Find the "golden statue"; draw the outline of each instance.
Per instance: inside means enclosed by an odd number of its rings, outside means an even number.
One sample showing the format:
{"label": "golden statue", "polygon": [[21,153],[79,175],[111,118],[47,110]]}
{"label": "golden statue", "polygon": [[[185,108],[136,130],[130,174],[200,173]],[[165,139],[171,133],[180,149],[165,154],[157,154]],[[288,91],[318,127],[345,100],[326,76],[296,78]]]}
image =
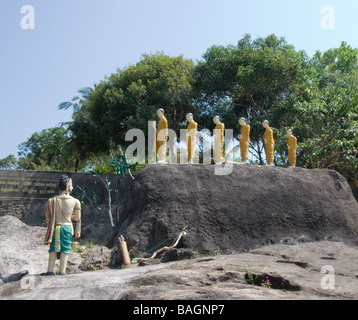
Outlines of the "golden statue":
{"label": "golden statue", "polygon": [[73,191],[72,180],[67,176],[61,176],[59,183],[60,195],[49,199],[46,203],[45,208],[46,218],[48,221],[48,225],[44,243],[46,245],[50,245],[48,267],[47,275],[54,275],[54,267],[56,259],[60,259],[60,265],[59,274],[65,276],[68,257],[71,247],[71,238],[74,234],[73,225],[71,220],[77,221],[75,237],[80,238],[81,222],[81,206],[80,201],[69,195]]}
{"label": "golden statue", "polygon": [[160,120],[159,121],[158,126],[156,132],[156,153],[158,156],[158,162],[162,163],[166,161],[166,145],[168,137],[168,123],[166,118],[164,115],[164,110],[160,108],[160,109],[157,110],[157,115]]}
{"label": "golden statue", "polygon": [[241,160],[244,163],[248,163],[249,146],[250,138],[250,125],[247,124],[245,118],[241,118],[239,119],[239,123],[241,126],[241,133],[239,137],[240,144]]}
{"label": "golden statue", "polygon": [[265,148],[267,165],[269,166],[273,166],[274,158],[274,152],[275,142],[273,136],[273,130],[270,128],[268,120],[264,120],[262,124],[263,126],[266,130],[264,136],[264,146]]}
{"label": "golden statue", "polygon": [[296,163],[297,142],[297,138],[293,135],[293,132],[290,128],[288,131],[287,129],[288,143],[288,149],[289,163],[291,167],[295,167]]}
{"label": "golden statue", "polygon": [[186,116],[186,118],[189,124],[188,123],[186,138],[187,145],[188,151],[188,162],[193,164],[193,160],[195,156],[196,136],[198,125],[193,119],[193,114],[189,112]]}
{"label": "golden statue", "polygon": [[223,153],[224,139],[225,127],[224,123],[220,122],[220,117],[216,115],[213,119],[213,121],[216,125],[214,132],[214,147],[215,163],[220,165],[223,161]]}

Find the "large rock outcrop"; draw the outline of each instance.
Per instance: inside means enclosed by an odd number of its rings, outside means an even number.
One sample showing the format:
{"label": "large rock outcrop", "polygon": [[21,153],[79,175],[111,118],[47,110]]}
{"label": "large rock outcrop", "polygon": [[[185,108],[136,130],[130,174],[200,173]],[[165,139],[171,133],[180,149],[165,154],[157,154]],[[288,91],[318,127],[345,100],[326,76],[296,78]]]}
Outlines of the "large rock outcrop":
{"label": "large rock outcrop", "polygon": [[[139,172],[135,180],[131,183],[128,197],[120,211],[120,226],[117,236],[124,235],[130,250],[131,257],[136,257],[151,249],[187,226],[187,235],[179,242],[179,247],[190,248],[204,254],[218,252],[226,253],[242,251],[259,247],[263,245],[282,242],[287,243],[324,240],[337,240],[352,244],[358,244],[358,205],[346,180],[337,172],[324,169],[283,168],[248,165],[235,165],[230,175],[220,176],[214,174],[214,165],[157,165],[148,166]],[[117,245],[116,236],[112,244]]]}

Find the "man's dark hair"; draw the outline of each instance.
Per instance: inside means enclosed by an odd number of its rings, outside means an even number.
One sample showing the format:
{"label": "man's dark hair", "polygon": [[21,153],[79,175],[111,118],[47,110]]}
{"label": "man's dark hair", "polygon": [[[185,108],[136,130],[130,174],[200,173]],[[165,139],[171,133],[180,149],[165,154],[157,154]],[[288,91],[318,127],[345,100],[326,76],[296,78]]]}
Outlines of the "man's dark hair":
{"label": "man's dark hair", "polygon": [[60,191],[65,191],[66,189],[66,185],[70,180],[70,178],[68,176],[64,175],[59,179],[59,187]]}

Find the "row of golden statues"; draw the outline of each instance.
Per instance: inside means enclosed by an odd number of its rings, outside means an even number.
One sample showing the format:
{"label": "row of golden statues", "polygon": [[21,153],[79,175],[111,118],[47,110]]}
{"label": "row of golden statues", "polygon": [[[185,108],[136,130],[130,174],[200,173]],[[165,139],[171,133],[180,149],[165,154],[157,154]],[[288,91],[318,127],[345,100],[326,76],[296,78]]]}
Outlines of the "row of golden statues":
{"label": "row of golden statues", "polygon": [[[168,123],[163,109],[158,109],[157,114],[159,121],[156,130],[156,153],[158,156],[159,162],[165,162],[166,152],[166,142],[162,139],[158,139],[158,133],[164,130],[166,138],[168,135]],[[220,116],[215,116],[213,119],[214,124],[216,125],[214,129],[214,137],[215,141],[214,145],[215,163],[219,164],[223,162],[223,151],[224,141],[225,125],[220,120]],[[250,132],[251,128],[245,118],[240,118],[239,123],[241,127],[241,131],[239,136],[241,159],[242,163],[248,163],[249,155]],[[188,151],[188,159],[189,163],[193,163],[195,153],[196,135],[198,124],[194,121],[192,112],[186,115],[186,119],[188,122],[186,140]],[[273,130],[270,128],[268,120],[264,120],[262,125],[265,129],[264,138],[264,145],[266,156],[267,166],[273,166],[274,160],[274,151],[275,143],[273,135]],[[296,164],[297,143],[297,139],[293,134],[292,130],[290,128],[287,132],[288,140],[288,149],[289,165],[294,168]]]}

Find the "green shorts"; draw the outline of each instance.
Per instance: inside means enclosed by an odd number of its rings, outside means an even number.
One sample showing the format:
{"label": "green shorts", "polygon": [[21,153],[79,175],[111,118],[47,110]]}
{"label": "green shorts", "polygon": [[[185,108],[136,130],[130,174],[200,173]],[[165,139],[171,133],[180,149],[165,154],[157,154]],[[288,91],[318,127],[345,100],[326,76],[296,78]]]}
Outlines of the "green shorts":
{"label": "green shorts", "polygon": [[[62,225],[58,227],[60,228],[59,232],[57,232],[56,231],[57,226],[55,226],[55,229],[53,234],[52,243],[50,244],[49,253],[54,252],[58,252],[58,259],[60,255],[60,252],[67,254],[69,253],[71,248],[72,234],[72,227],[68,225]],[[57,233],[58,238],[57,236],[56,238],[56,233]]]}

